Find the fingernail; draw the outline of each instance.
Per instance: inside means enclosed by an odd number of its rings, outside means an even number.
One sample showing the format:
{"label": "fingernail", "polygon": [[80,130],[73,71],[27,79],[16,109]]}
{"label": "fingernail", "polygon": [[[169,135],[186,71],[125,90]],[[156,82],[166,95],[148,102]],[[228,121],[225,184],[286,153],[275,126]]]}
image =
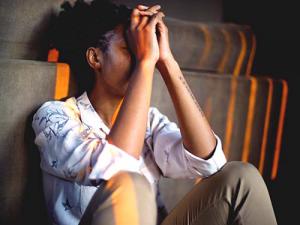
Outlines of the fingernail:
{"label": "fingernail", "polygon": [[150,7],[144,5],[140,5],[140,7],[147,9]]}

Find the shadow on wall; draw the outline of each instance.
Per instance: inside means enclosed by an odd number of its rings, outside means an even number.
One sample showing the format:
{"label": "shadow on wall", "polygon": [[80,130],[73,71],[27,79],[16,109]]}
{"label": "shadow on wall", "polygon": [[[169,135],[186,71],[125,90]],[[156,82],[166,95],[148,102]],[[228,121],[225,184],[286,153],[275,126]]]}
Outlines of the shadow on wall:
{"label": "shadow on wall", "polygon": [[46,209],[46,205],[43,193],[42,182],[42,175],[40,167],[40,156],[39,151],[37,147],[34,143],[35,134],[31,125],[33,120],[33,116],[37,109],[28,116],[26,122],[24,138],[25,148],[25,154],[28,160],[27,163],[27,172],[28,176],[25,184],[24,195],[23,193],[24,198],[22,206],[22,216],[20,217],[22,220],[20,224],[50,224],[47,213]]}

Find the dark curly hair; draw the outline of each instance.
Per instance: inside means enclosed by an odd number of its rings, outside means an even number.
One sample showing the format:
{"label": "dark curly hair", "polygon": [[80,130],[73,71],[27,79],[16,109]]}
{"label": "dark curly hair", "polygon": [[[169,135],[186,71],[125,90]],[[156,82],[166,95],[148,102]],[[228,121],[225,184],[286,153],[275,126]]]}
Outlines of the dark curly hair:
{"label": "dark curly hair", "polygon": [[130,21],[130,16],[132,9],[124,5],[117,5],[107,0],[94,0],[89,3],[82,0],[77,0],[73,6],[67,1],[63,2],[61,5],[62,10],[54,19],[50,27],[50,48],[56,48],[59,52],[59,62],[65,62],[69,64],[76,83],[77,83],[78,93],[80,93],[85,90],[89,91],[93,87],[94,79],[94,72],[87,63],[85,54],[87,49],[92,46],[94,47],[98,47],[105,53],[108,49],[111,36],[106,34],[121,24],[128,28]]}

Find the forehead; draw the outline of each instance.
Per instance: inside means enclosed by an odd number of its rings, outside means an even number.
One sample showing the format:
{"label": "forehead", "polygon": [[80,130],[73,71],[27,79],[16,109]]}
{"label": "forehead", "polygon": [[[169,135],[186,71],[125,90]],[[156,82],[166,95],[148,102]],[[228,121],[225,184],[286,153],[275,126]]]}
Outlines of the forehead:
{"label": "forehead", "polygon": [[118,25],[112,32],[111,42],[115,43],[116,44],[126,44],[125,29],[123,25]]}

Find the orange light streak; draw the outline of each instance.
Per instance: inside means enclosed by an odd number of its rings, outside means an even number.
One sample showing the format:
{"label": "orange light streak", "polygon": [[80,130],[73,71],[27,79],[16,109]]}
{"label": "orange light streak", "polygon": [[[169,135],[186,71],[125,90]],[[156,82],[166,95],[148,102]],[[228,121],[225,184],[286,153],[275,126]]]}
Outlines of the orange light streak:
{"label": "orange light streak", "polygon": [[230,147],[232,134],[234,119],[235,106],[236,98],[237,87],[238,83],[236,78],[233,77],[231,80],[231,84],[230,97],[228,109],[227,114],[226,125],[224,141],[224,145],[223,147],[226,158],[228,158],[229,154],[229,149]]}
{"label": "orange light streak", "polygon": [[224,35],[225,41],[225,47],[224,54],[221,60],[219,65],[218,66],[218,72],[220,73],[224,73],[225,71],[225,66],[227,63],[229,59],[230,53],[231,55],[232,45],[231,41],[232,42],[229,32],[224,29],[221,29],[222,34]]}
{"label": "orange light streak", "polygon": [[260,173],[263,174],[265,158],[266,154],[266,150],[268,138],[268,134],[270,121],[271,110],[273,94],[273,83],[272,79],[268,78],[267,78],[269,85],[268,95],[265,120],[263,131],[262,143],[261,148],[260,154],[259,169]]}
{"label": "orange light streak", "polygon": [[199,61],[200,65],[205,65],[205,64],[207,60],[212,47],[212,38],[210,33],[207,27],[203,25],[199,26],[199,28],[203,31],[204,37],[204,41],[203,53],[200,58]]}
{"label": "orange light streak", "polygon": [[114,112],[114,113],[111,120],[111,125],[112,127],[115,122],[121,107],[124,99],[124,97],[119,103],[115,111]]}
{"label": "orange light streak", "polygon": [[247,45],[245,34],[241,31],[238,31],[239,36],[241,41],[241,50],[236,64],[233,72],[233,76],[239,76],[243,62],[244,59],[246,55]]}
{"label": "orange light streak", "polygon": [[248,109],[246,125],[245,133],[243,150],[242,155],[242,159],[240,159],[244,162],[248,162],[249,159],[250,149],[251,140],[254,115],[255,111],[255,107],[257,90],[257,79],[253,77],[250,78],[251,83],[250,94],[249,98]]}
{"label": "orange light streak", "polygon": [[281,103],[279,119],[279,123],[277,131],[275,148],[274,153],[273,165],[272,166],[271,178],[273,181],[276,177],[278,172],[278,168],[280,155],[281,150],[282,136],[283,132],[285,115],[287,102],[288,96],[288,85],[286,81],[285,80],[281,80],[282,84],[283,84],[282,99]]}
{"label": "orange light streak", "polygon": [[249,58],[247,65],[246,72],[246,76],[249,77],[250,77],[252,70],[252,69],[254,58],[256,51],[256,38],[254,34],[252,34],[252,46]]}

